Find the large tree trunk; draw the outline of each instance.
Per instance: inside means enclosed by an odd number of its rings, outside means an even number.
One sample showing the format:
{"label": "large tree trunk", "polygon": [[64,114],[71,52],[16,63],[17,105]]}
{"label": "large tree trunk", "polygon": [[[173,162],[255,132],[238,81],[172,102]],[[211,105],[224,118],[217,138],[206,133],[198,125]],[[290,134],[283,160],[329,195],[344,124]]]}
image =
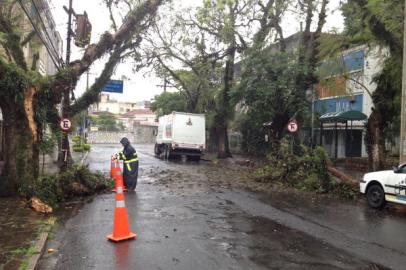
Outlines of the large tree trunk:
{"label": "large tree trunk", "polygon": [[385,126],[382,122],[382,118],[380,114],[375,110],[373,110],[368,120],[367,124],[365,141],[367,149],[369,161],[369,170],[375,171],[383,169],[385,166],[385,158],[386,160],[385,151],[385,137],[383,133],[384,127]]}
{"label": "large tree trunk", "polygon": [[38,176],[38,166],[39,152],[36,142],[35,135],[31,131],[29,124],[22,107],[18,108],[14,103],[13,106],[2,107],[4,122],[5,140],[6,142],[4,152],[5,162],[5,166],[0,179],[0,195],[14,195],[18,193],[28,195],[30,191],[33,187],[34,181]]}
{"label": "large tree trunk", "polygon": [[209,152],[214,153],[218,152],[218,136],[216,130],[216,126],[214,125],[212,125],[209,130],[209,135],[207,148]]}
{"label": "large tree trunk", "polygon": [[228,129],[227,120],[225,119],[221,119],[219,123],[216,124],[216,132],[218,139],[218,158],[227,158],[232,156],[229,148],[228,133]]}
{"label": "large tree trunk", "polygon": [[230,54],[226,63],[224,79],[224,87],[222,95],[219,103],[219,107],[217,113],[216,129],[216,133],[218,138],[218,158],[223,158],[232,157],[229,146],[228,133],[228,123],[230,111],[230,102],[229,93],[231,89],[233,81],[234,73],[234,69],[235,47]]}

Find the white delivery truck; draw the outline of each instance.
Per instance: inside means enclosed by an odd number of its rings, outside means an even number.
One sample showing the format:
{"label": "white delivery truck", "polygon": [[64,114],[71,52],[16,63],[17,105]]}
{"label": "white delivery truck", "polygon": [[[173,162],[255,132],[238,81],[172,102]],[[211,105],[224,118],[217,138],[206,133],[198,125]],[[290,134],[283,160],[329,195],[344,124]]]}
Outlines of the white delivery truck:
{"label": "white delivery truck", "polygon": [[163,157],[167,159],[171,156],[186,156],[191,159],[199,160],[205,148],[205,114],[197,114],[178,112],[172,112],[171,114],[160,117],[154,152],[156,156]]}

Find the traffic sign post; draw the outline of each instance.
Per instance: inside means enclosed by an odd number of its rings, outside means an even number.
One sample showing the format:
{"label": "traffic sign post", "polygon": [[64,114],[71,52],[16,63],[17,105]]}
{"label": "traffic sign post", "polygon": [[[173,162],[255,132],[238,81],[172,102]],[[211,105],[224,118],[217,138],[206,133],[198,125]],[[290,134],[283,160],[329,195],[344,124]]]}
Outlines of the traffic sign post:
{"label": "traffic sign post", "polygon": [[291,133],[294,133],[298,131],[298,125],[296,120],[293,120],[289,121],[289,122],[287,126],[287,130]]}
{"label": "traffic sign post", "polygon": [[70,130],[72,126],[72,125],[71,121],[67,118],[64,118],[60,120],[59,125],[62,131],[66,132]]}
{"label": "traffic sign post", "polygon": [[[297,132],[299,127],[298,128],[298,124],[296,120],[295,119],[291,119],[288,123],[286,129],[287,127],[287,129],[291,134]],[[291,150],[292,155],[294,151],[293,147],[294,145],[294,140],[293,135],[290,142]]]}

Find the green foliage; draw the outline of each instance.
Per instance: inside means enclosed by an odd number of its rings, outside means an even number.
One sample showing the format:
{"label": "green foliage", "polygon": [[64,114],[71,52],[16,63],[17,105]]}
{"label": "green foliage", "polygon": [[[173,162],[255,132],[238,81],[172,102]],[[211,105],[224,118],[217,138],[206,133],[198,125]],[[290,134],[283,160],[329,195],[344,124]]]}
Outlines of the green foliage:
{"label": "green foliage", "polygon": [[79,113],[75,115],[74,116],[72,119],[72,130],[76,130],[78,128],[83,127],[84,121],[83,112],[81,113]]}
{"label": "green foliage", "polygon": [[13,63],[6,63],[0,56],[0,70],[2,71],[0,83],[0,98],[7,99],[12,98],[15,103],[22,104],[24,97],[24,93],[27,88],[29,84],[29,79],[22,69]]}
{"label": "green foliage", "polygon": [[53,151],[56,145],[56,141],[54,136],[48,134],[44,134],[46,135],[43,135],[38,145],[40,153],[45,154],[52,154]]}
{"label": "green foliage", "polygon": [[247,114],[239,118],[240,126],[244,138],[243,147],[248,152],[256,152],[265,153],[269,150],[270,144],[265,142],[264,137],[267,132],[263,127],[263,123],[272,121],[276,132],[278,133],[274,139],[280,139],[284,134],[284,130],[288,120],[296,114],[303,115],[303,113],[309,105],[302,97],[302,93],[297,89],[295,79],[299,73],[304,73],[303,68],[297,65],[297,56],[284,53],[276,53],[268,49],[261,51],[254,51],[250,53],[242,63],[242,76],[240,85],[233,94],[233,98],[237,100],[243,100],[243,105],[247,106]]}
{"label": "green foliage", "polygon": [[73,145],[72,148],[73,151],[76,152],[83,152],[84,150],[84,149],[83,145]]}
{"label": "green foliage", "polygon": [[328,174],[327,167],[329,160],[328,156],[323,147],[319,147],[312,149],[304,145],[294,146],[290,138],[287,137],[282,140],[279,150],[275,151],[268,155],[269,164],[258,170],[255,174],[256,181],[277,183],[298,189],[302,191],[308,191],[320,193],[329,193],[344,199],[355,199],[358,195],[359,191],[350,184],[336,181]]}
{"label": "green foliage", "polygon": [[303,145],[293,147],[292,139],[286,138],[282,140],[279,150],[268,155],[269,165],[257,171],[256,176],[257,181],[264,182],[276,182],[302,190],[307,191],[326,192],[331,190],[333,186],[333,182],[327,172],[327,167],[328,157],[323,148],[312,149]]}
{"label": "green foliage", "polygon": [[359,193],[359,189],[354,187],[347,183],[341,182],[340,183],[334,182],[331,189],[331,192],[339,197],[343,199],[350,200],[356,199],[358,197]]}
{"label": "green foliage", "polygon": [[342,12],[345,19],[345,35],[351,38],[352,43],[379,42],[382,44],[392,46],[401,47],[403,36],[404,1],[398,0],[388,1],[366,0],[362,1],[354,0],[350,0],[346,3],[342,5]]}
{"label": "green foliage", "polygon": [[73,147],[72,145],[72,150],[75,152],[79,152],[90,151],[91,149],[91,145],[89,144],[84,144],[80,135],[77,135],[73,137],[72,140],[74,143]]}
{"label": "green foliage", "polygon": [[72,140],[74,143],[75,144],[81,144],[81,136],[79,135],[75,135],[72,139]]}
{"label": "green foliage", "polygon": [[156,113],[157,113],[158,117],[164,115],[170,114],[174,111],[183,112],[186,110],[186,99],[184,94],[179,92],[169,93],[171,92],[165,92],[161,94],[156,96],[155,96],[154,100],[151,105],[151,110]]}
{"label": "green foliage", "polygon": [[18,248],[12,251],[11,252],[11,257],[21,260],[18,270],[24,270],[28,269],[28,261],[32,255],[39,253],[38,252],[34,247],[28,247],[24,248]]}
{"label": "green foliage", "polygon": [[56,136],[54,136],[50,134],[44,134],[41,138],[39,142],[38,147],[40,154],[42,154],[42,171],[44,170],[45,162],[45,155],[51,155],[53,152],[56,146]]}
{"label": "green foliage", "polygon": [[120,129],[117,127],[117,123],[115,118],[113,114],[108,112],[101,112],[98,116],[93,118],[93,125],[98,126],[99,128],[99,130],[106,131],[117,131]]}
{"label": "green foliage", "polygon": [[376,89],[373,93],[372,97],[374,105],[372,109],[372,113],[367,124],[367,132],[365,138],[367,149],[370,159],[371,165],[380,163],[385,158],[383,153],[378,155],[374,155],[374,145],[378,145],[384,150],[386,142],[390,141],[399,134],[401,89],[402,74],[403,38],[404,2],[400,0],[388,1],[367,0],[361,1],[350,0],[341,7],[345,18],[345,36],[354,44],[361,42],[372,44],[377,44],[389,49],[390,53],[390,58],[386,60],[383,68],[380,73],[375,75],[374,81],[377,85]]}
{"label": "green foliage", "polygon": [[[77,196],[84,196],[93,194],[109,188],[112,182],[99,172],[93,173],[87,167],[75,165],[67,171],[59,174],[51,175],[47,175],[39,177],[31,191],[30,190],[31,195],[37,196],[38,198],[54,207],[58,205],[59,203],[64,202]],[[78,188],[79,184],[82,188]]]}
{"label": "green foliage", "polygon": [[84,151],[90,151],[91,149],[91,145],[89,144],[83,144],[83,147]]}

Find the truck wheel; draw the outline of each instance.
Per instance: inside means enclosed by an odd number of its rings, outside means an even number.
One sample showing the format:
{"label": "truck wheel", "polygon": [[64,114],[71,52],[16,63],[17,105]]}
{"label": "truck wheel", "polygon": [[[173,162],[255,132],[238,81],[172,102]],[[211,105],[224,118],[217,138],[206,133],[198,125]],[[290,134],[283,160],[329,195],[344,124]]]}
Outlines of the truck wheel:
{"label": "truck wheel", "polygon": [[154,151],[155,155],[159,157],[160,153],[161,155],[161,150],[158,144],[155,144]]}
{"label": "truck wheel", "polygon": [[170,153],[170,149],[168,145],[165,145],[165,154],[164,158],[165,160],[169,160]]}
{"label": "truck wheel", "polygon": [[374,184],[369,187],[368,188],[366,195],[369,206],[370,206],[373,208],[381,208],[386,204],[385,195],[383,188],[378,184]]}

